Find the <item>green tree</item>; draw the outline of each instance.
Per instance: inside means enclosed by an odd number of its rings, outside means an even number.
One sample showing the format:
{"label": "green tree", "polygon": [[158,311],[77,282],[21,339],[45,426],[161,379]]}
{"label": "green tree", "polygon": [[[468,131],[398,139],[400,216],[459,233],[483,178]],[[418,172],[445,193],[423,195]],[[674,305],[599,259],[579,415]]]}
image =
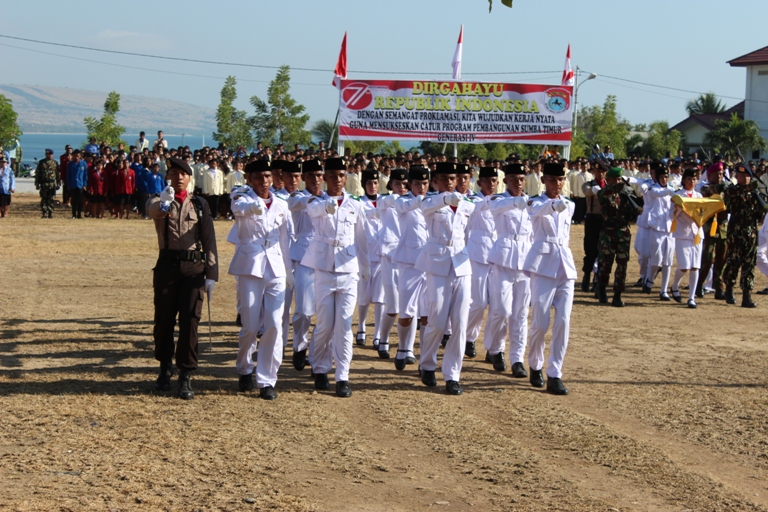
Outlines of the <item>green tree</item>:
{"label": "green tree", "polygon": [[274,80],[269,83],[266,102],[255,96],[251,97],[250,103],[254,107],[256,112],[254,116],[250,118],[250,122],[257,139],[267,144],[282,143],[288,146],[295,144],[308,145],[311,140],[311,133],[304,128],[309,120],[309,115],[305,113],[305,107],[297,102],[290,94],[290,66],[284,65],[279,68]]}
{"label": "green tree", "polygon": [[333,122],[325,119],[322,119],[315,122],[311,129],[311,134],[320,142],[326,142],[324,143],[329,146],[332,136],[335,140],[335,135],[336,127]]}
{"label": "green tree", "polygon": [[704,141],[706,145],[713,147],[715,151],[732,157],[743,156],[743,152],[758,150],[765,150],[768,145],[765,140],[760,134],[760,130],[757,124],[751,120],[742,120],[734,112],[729,120],[716,120],[714,129],[705,135]]}
{"label": "green tree", "polygon": [[122,138],[125,128],[117,124],[116,116],[119,111],[120,94],[115,91],[111,91],[108,95],[104,105],[104,112],[101,118],[98,120],[92,117],[86,117],[83,121],[88,133],[88,138],[94,137],[98,143],[104,142],[111,147],[115,147],[121,143],[126,144]]}
{"label": "green tree", "polygon": [[670,130],[668,121],[656,121],[650,124],[647,138],[643,142],[641,148],[641,153],[655,159],[663,158],[668,152],[674,156],[680,148],[682,139],[682,134],[677,130]]}
{"label": "green tree", "polygon": [[17,139],[23,134],[17,123],[17,114],[13,108],[11,100],[4,95],[0,95],[0,147],[5,148],[10,146]]}
{"label": "green tree", "polygon": [[631,128],[631,124],[617,113],[617,104],[615,96],[609,95],[602,106],[584,106],[579,109],[578,123],[572,139],[571,159],[590,155],[593,144],[598,144],[603,148],[609,145],[616,158],[623,158],[626,154],[625,142],[629,135]]}
{"label": "green tree", "polygon": [[247,148],[253,147],[253,138],[250,129],[247,113],[234,107],[234,102],[237,98],[236,85],[236,78],[233,76],[228,76],[221,91],[221,100],[216,115],[217,127],[217,131],[212,134],[213,139],[229,148],[234,148],[241,145]]}
{"label": "green tree", "polygon": [[[502,5],[504,5],[510,8],[512,8],[513,4],[513,0],[501,0]],[[493,0],[488,0],[489,4],[489,14],[492,10],[493,4]]]}
{"label": "green tree", "polygon": [[686,109],[689,115],[698,114],[719,114],[725,112],[726,108],[722,101],[718,99],[714,93],[701,94],[701,95],[695,99],[688,102],[686,106]]}

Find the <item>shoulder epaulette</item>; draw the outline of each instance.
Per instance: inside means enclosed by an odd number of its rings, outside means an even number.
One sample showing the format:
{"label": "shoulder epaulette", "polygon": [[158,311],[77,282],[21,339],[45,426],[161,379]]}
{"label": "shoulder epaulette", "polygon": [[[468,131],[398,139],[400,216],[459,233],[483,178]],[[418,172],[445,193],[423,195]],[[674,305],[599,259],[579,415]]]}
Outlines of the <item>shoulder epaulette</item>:
{"label": "shoulder epaulette", "polygon": [[275,195],[273,196],[287,202],[287,198],[284,197],[280,195]]}
{"label": "shoulder epaulette", "polygon": [[292,193],[291,192],[290,197],[294,197],[298,196],[302,194],[301,191],[296,191]]}
{"label": "shoulder epaulette", "polygon": [[438,192],[429,192],[429,190],[426,194],[426,196],[431,196],[438,195]]}
{"label": "shoulder epaulette", "polygon": [[537,195],[531,196],[530,195],[530,199],[535,199],[540,197],[540,196],[538,193]]}
{"label": "shoulder epaulette", "polygon": [[349,195],[351,196],[348,196],[352,199],[359,201],[361,201],[361,200],[360,196]]}

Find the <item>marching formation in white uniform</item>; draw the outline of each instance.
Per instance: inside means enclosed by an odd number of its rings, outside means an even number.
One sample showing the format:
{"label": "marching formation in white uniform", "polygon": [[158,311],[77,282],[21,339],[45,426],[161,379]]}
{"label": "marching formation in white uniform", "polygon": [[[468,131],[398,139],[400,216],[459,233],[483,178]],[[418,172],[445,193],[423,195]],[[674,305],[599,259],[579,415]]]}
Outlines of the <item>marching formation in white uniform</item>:
{"label": "marching formation in white uniform", "polygon": [[[418,363],[419,375],[425,386],[436,386],[439,350],[444,347],[440,368],[447,394],[462,395],[461,376],[463,357],[475,357],[486,308],[488,312],[483,343],[487,359],[498,372],[506,370],[507,337],[513,377],[528,378],[523,359],[530,336],[528,363],[532,385],[560,395],[569,393],[561,379],[568,339],[576,269],[568,243],[574,204],[561,193],[566,180],[562,165],[546,163],[541,174],[541,196],[526,196],[526,174],[523,164],[508,164],[504,170],[504,192],[499,194],[498,172],[493,168],[482,168],[477,180],[480,194],[466,193],[470,168],[464,164],[441,162],[432,173],[422,166],[392,170],[387,185],[392,194],[379,195],[377,172],[361,172],[362,197],[352,196],[345,191],[346,167],[342,159],[330,158],[323,167],[317,159],[285,166],[262,159],[245,166],[245,185],[233,188],[231,208],[236,222],[228,240],[236,246],[229,272],[237,278],[238,310],[242,323],[236,367],[241,392],[258,389],[261,399],[276,399],[277,373],[287,341],[287,323],[293,294],[293,366],[300,372],[309,363],[317,390],[330,389],[328,374],[333,371],[337,396],[351,397],[350,370],[354,344],[365,345],[367,336],[365,321],[372,303],[374,307],[373,343],[381,359],[390,359],[390,333],[397,320],[398,340],[395,369]],[[284,173],[301,173],[305,190],[270,189]],[[552,308],[554,315],[546,383],[543,376],[545,344]],[[359,319],[357,335],[353,340],[352,322],[356,307]],[[420,354],[413,353],[417,330],[420,335]],[[530,334],[527,317],[531,302],[533,306]],[[664,262],[653,257],[651,265],[663,268]],[[313,316],[317,324],[309,337]]]}

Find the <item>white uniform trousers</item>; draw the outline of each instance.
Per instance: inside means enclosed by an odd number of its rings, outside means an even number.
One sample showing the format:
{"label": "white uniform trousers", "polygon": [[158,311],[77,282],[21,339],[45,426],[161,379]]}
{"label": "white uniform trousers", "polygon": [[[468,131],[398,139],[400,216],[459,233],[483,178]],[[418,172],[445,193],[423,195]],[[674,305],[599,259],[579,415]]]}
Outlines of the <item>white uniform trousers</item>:
{"label": "white uniform trousers", "polygon": [[532,312],[529,339],[530,348],[528,361],[531,370],[539,370],[543,368],[545,347],[545,338],[550,322],[550,308],[554,307],[554,318],[547,372],[548,378],[562,378],[562,367],[569,339],[570,318],[574,294],[574,280],[562,278],[550,278],[538,274],[530,273],[530,279]]}
{"label": "white uniform trousers", "polygon": [[488,279],[492,265],[477,262],[470,259],[472,272],[471,277],[471,301],[468,318],[467,337],[467,341],[475,342],[479,336],[481,331],[484,314],[489,302],[489,290]]}
{"label": "white uniform trousers", "polygon": [[381,277],[382,287],[384,294],[385,313],[392,315],[396,315],[399,311],[398,305],[399,299],[398,290],[399,270],[396,264],[387,256],[382,256],[381,265]]}
{"label": "white uniform trousers", "polygon": [[471,299],[471,276],[438,276],[431,274],[426,274],[426,290],[428,309],[428,323],[423,332],[420,359],[420,366],[422,370],[433,371],[437,370],[437,356],[446,327],[450,319],[453,329],[453,334],[446,345],[443,356],[442,369],[444,381],[459,381],[465,349],[469,307]]}
{"label": "white uniform trousers", "polygon": [[329,373],[333,366],[334,359],[336,364],[335,377],[336,382],[349,380],[349,370],[353,352],[352,325],[357,296],[357,285],[359,278],[358,273],[340,273],[315,270],[315,288],[322,291],[316,295],[316,305],[317,321],[309,348],[309,355],[314,373]]}
{"label": "white uniform trousers", "polygon": [[768,277],[768,254],[763,250],[758,250],[756,260],[756,265],[759,271],[763,273],[764,275]]}
{"label": "white uniform trousers", "polygon": [[637,254],[638,263],[640,267],[640,273],[643,278],[646,277],[648,269],[649,254],[650,242],[649,244],[650,229],[646,227],[642,227],[638,226],[634,242],[634,249]]}
{"label": "white uniform trousers", "polygon": [[[675,250],[675,240],[670,233],[663,232],[649,229],[649,263],[650,267],[672,266],[673,261],[673,257]],[[651,275],[651,278],[656,277]]]}
{"label": "white uniform trousers", "polygon": [[417,270],[412,265],[400,265],[398,280],[398,309],[401,318],[414,318],[425,315],[428,308],[424,287],[426,283],[426,276],[424,272]]}
{"label": "white uniform trousers", "polygon": [[311,325],[312,317],[315,313],[315,273],[314,269],[302,265],[298,262],[293,260],[295,285],[294,288],[295,304],[294,313],[292,321],[293,325],[293,347],[294,351],[298,351],[306,349],[308,345],[308,333]]}
{"label": "white uniform trousers", "polygon": [[487,351],[493,355],[505,352],[505,346],[508,330],[510,339],[510,363],[523,362],[528,335],[528,310],[531,299],[530,279],[524,272],[493,264],[489,277],[490,308],[484,334],[484,344]]}
{"label": "white uniform trousers", "polygon": [[251,374],[254,368],[252,354],[257,350],[257,335],[260,327],[264,325],[264,332],[258,345],[259,353],[256,368],[257,387],[274,386],[277,379],[277,373],[282,361],[282,318],[285,301],[285,277],[275,277],[269,265],[267,264],[264,277],[260,278],[248,275],[240,275],[237,284],[239,296],[241,300],[241,320],[243,325],[239,334],[239,347],[236,363],[237,374],[244,375]]}

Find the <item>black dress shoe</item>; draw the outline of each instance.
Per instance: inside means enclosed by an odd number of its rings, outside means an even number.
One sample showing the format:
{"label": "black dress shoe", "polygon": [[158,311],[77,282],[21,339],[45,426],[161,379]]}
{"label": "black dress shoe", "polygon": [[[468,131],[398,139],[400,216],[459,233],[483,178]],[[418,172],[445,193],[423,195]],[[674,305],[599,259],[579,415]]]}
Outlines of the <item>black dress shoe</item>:
{"label": "black dress shoe", "polygon": [[644,283],[644,279],[642,278],[641,278],[632,285],[634,287],[642,287]]}
{"label": "black dress shoe", "polygon": [[528,374],[525,369],[523,362],[517,362],[512,364],[512,376],[515,378],[524,378],[528,376]]}
{"label": "black dress shoe", "polygon": [[178,394],[179,398],[186,400],[190,400],[194,398],[194,393],[191,386],[191,372],[181,371],[178,382]]}
{"label": "black dress shoe", "polygon": [[365,337],[366,337],[365,333],[359,332],[356,335],[356,344],[359,346],[364,346],[366,342]]}
{"label": "black dress shoe", "polygon": [[506,362],[504,358],[504,354],[500,352],[500,353],[491,356],[493,366],[494,370],[501,372],[505,371],[507,367]]}
{"label": "black dress shoe", "polygon": [[570,394],[566,386],[565,386],[560,378],[547,378],[547,387],[546,392],[557,395],[565,395]]}
{"label": "black dress shoe", "polygon": [[464,355],[469,358],[473,358],[477,356],[477,350],[476,352],[475,342],[466,342],[465,350],[465,354]]}
{"label": "black dress shoe", "polygon": [[411,365],[416,364],[417,360],[414,356],[407,356],[405,359],[407,365]]}
{"label": "black dress shoe", "polygon": [[542,370],[534,370],[530,369],[530,382],[533,387],[539,388],[543,388],[545,384]]}
{"label": "black dress shoe", "polygon": [[485,362],[490,363],[492,363],[492,357],[489,351],[487,351],[485,357]]}
{"label": "black dress shoe", "polygon": [[669,301],[671,300],[669,295],[666,293],[660,293],[660,295],[659,297],[661,301]]}
{"label": "black dress shoe", "polygon": [[715,289],[714,298],[717,300],[726,300],[726,297],[722,290],[718,289],[716,291]]}
{"label": "black dress shoe", "polygon": [[238,313],[236,318],[236,322],[235,323],[237,327],[242,327],[241,314]]}
{"label": "black dress shoe", "polygon": [[242,392],[248,392],[252,391],[255,387],[255,373],[251,373],[246,375],[240,375],[239,380],[239,390]]}
{"label": "black dress shoe", "polygon": [[405,358],[396,358],[395,361],[395,366],[396,370],[400,371],[404,370],[406,366],[406,362]]}
{"label": "black dress shoe", "polygon": [[304,350],[296,351],[294,350],[292,357],[293,366],[297,371],[301,371],[305,368],[306,364],[306,349],[302,349]]}
{"label": "black dress shoe", "polygon": [[647,281],[643,285],[642,289],[642,293],[649,294],[651,293],[652,289],[652,288]]}
{"label": "black dress shoe", "polygon": [[277,393],[274,387],[268,385],[259,389],[259,398],[266,400],[275,400],[277,397]]}
{"label": "black dress shoe", "polygon": [[337,381],[336,384],[336,395],[340,397],[349,397],[352,395],[352,391],[349,385],[348,381]]}
{"label": "black dress shoe", "polygon": [[315,388],[319,390],[329,390],[330,386],[327,374],[323,373],[315,373],[314,376],[315,384]]}
{"label": "black dress shoe", "polygon": [[756,292],[756,294],[761,295],[768,295],[768,287],[767,287],[764,289]]}
{"label": "black dress shoe", "polygon": [[389,348],[388,344],[380,344],[377,351],[378,353],[379,358],[384,359],[390,359]]}
{"label": "black dress shoe", "polygon": [[679,290],[671,290],[671,296],[674,301],[678,303],[682,303],[682,297]]}
{"label": "black dress shoe", "polygon": [[441,342],[441,345],[444,349],[446,345],[451,336],[452,335],[447,334],[444,334],[444,335]]}
{"label": "black dress shoe", "polygon": [[691,309],[695,309],[697,308],[697,304],[696,303],[693,299],[689,299],[687,303],[687,307]]}
{"label": "black dress shoe", "polygon": [[450,380],[446,382],[446,392],[451,395],[460,395],[464,392],[461,386],[457,381]]}
{"label": "black dress shoe", "polygon": [[421,370],[421,379],[424,384],[429,387],[433,387],[436,386],[436,382],[435,371]]}
{"label": "black dress shoe", "polygon": [[173,367],[172,363],[163,363],[160,368],[160,372],[156,381],[155,386],[155,390],[160,391],[170,391],[171,387],[171,378],[173,377],[174,373]]}

